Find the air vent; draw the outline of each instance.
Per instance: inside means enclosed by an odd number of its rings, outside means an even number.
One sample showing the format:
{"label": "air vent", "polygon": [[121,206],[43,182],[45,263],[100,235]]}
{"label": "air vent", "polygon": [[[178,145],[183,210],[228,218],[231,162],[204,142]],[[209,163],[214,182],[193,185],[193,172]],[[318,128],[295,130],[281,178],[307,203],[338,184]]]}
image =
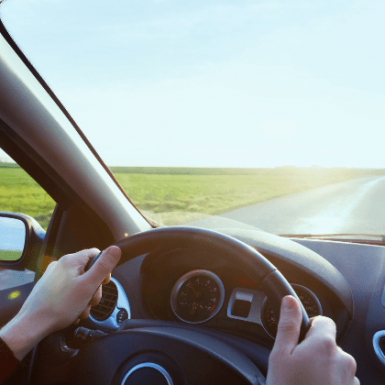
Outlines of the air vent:
{"label": "air vent", "polygon": [[111,280],[108,284],[102,286],[102,297],[100,302],[98,305],[91,308],[91,315],[95,320],[102,321],[106,319],[111,315],[114,310],[116,306],[118,294],[116,286]]}

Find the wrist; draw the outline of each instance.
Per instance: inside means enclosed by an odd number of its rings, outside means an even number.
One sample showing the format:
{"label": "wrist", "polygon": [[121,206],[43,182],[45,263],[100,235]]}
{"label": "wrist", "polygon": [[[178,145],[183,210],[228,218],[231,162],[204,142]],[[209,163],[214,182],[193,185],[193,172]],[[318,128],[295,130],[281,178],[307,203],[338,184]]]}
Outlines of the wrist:
{"label": "wrist", "polygon": [[18,315],[0,330],[0,336],[13,352],[15,357],[19,360],[22,360],[34,346],[38,344],[47,334],[48,329],[44,322],[40,319],[40,323],[38,319],[29,319]]}

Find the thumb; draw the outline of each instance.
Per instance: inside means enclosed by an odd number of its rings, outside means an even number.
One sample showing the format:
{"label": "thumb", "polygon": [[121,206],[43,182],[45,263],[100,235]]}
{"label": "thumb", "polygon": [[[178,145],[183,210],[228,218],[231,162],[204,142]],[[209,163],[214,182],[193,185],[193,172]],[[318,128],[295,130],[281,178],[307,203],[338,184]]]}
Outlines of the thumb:
{"label": "thumb", "polygon": [[302,319],[302,314],[299,305],[297,301],[293,296],[287,296],[283,298],[281,305],[280,316],[278,326],[278,330],[275,343],[273,350],[287,350],[291,353],[297,345],[299,340],[300,330]]}
{"label": "thumb", "polygon": [[94,285],[99,285],[104,279],[115,267],[119,261],[121,256],[121,251],[119,247],[115,246],[110,246],[108,249],[104,250],[93,266],[83,275],[83,279],[88,282],[85,284]]}

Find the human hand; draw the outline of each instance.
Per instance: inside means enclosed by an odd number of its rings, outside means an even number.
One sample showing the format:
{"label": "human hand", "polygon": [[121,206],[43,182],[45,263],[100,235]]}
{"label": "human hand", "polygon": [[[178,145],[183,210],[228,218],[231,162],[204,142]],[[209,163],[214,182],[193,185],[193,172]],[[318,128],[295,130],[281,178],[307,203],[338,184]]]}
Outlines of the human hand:
{"label": "human hand", "polygon": [[108,284],[110,281],[111,277],[111,273],[109,273],[102,282],[101,284],[95,292],[88,305],[83,311],[80,315],[73,323],[73,325],[77,325],[80,321],[80,320],[88,318],[90,311],[92,306],[94,306],[98,305],[102,297],[102,285]]}
{"label": "human hand", "polygon": [[63,256],[60,260],[51,263],[42,277],[38,282],[25,302],[17,316],[0,331],[0,336],[13,351],[17,359],[22,359],[34,345],[50,333],[60,330],[68,326],[78,319],[88,317],[90,307],[99,303],[101,296],[100,283],[109,281],[111,271],[119,261],[121,254],[120,248],[111,245],[101,256],[95,264],[89,271],[85,272],[84,269],[89,260],[99,253],[99,249],[90,249]]}
{"label": "human hand", "polygon": [[355,359],[336,345],[336,325],[330,318],[320,316],[313,319],[310,328],[302,342],[298,344],[302,318],[299,305],[293,297],[287,296],[282,301],[277,337],[269,359],[269,366],[266,385],[360,385],[359,380],[355,377],[356,365]]}

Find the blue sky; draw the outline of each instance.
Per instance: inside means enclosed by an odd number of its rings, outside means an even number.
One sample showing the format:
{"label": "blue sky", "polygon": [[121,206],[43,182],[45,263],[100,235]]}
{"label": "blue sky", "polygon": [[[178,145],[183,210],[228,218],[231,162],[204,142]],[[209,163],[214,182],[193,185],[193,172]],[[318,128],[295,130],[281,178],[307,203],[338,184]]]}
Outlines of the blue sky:
{"label": "blue sky", "polygon": [[383,145],[385,126],[385,51],[382,47],[385,34],[385,2],[368,0],[351,1],[339,0],[250,1],[244,0],[229,1],[117,0],[112,2],[71,0],[5,0],[0,9],[2,19],[15,39],[81,127],[108,165],[234,167],[270,167],[286,165],[308,166],[385,167]]}

